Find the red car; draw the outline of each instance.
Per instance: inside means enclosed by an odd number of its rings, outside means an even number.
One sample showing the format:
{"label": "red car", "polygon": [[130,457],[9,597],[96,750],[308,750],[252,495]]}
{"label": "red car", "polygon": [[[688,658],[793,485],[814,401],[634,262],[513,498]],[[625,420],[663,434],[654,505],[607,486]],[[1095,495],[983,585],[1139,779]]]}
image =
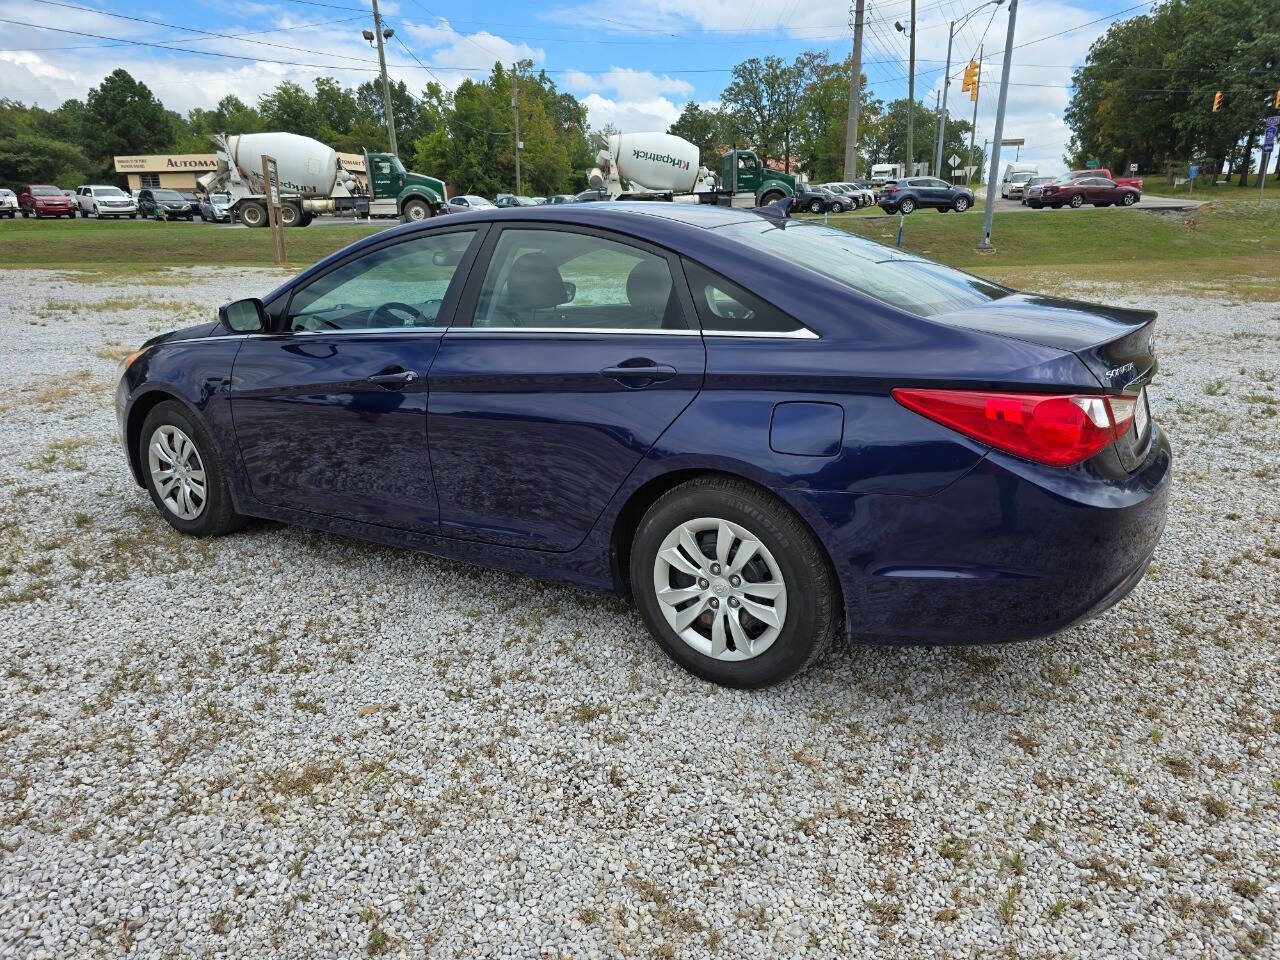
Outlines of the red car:
{"label": "red car", "polygon": [[1118,184],[1113,180],[1099,176],[1085,176],[1077,178],[1069,174],[1043,185],[1039,197],[1028,197],[1027,206],[1038,209],[1043,206],[1058,208],[1066,205],[1077,209],[1088,202],[1099,208],[1112,205],[1132,206],[1141,199],[1140,191],[1132,187]]}
{"label": "red car", "polygon": [[41,218],[46,216],[75,218],[75,207],[71,199],[55,186],[33,184],[20,187],[18,194],[18,205],[24,217],[34,216]]}
{"label": "red car", "polygon": [[1070,175],[1072,179],[1087,177],[1100,177],[1111,180],[1122,186],[1129,186],[1141,192],[1145,186],[1142,177],[1114,177],[1109,168],[1092,168],[1071,171]]}

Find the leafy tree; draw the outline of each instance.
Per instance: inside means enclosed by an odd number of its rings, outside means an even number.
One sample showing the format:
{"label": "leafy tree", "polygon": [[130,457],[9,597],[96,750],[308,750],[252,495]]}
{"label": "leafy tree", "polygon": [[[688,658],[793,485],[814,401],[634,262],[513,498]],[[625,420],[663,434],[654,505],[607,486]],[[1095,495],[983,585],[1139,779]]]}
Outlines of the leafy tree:
{"label": "leafy tree", "polygon": [[0,136],[0,184],[14,189],[22,183],[45,182],[71,188],[87,181],[97,179],[99,168],[85,156],[75,144],[32,133],[20,133],[12,136]]}
{"label": "leafy tree", "polygon": [[715,167],[715,157],[720,154],[726,145],[725,118],[719,109],[706,109],[691,101],[685,105],[679,117],[668,129],[668,133],[683,138],[698,147],[701,157],[701,163],[709,167]]}
{"label": "leafy tree", "polygon": [[163,106],[146,85],[136,80],[124,69],[118,68],[89,91],[82,116],[81,137],[91,160],[105,161],[116,155],[153,153],[166,149],[174,139],[171,118]]}
{"label": "leafy tree", "polygon": [[[873,117],[869,126],[868,163],[901,163],[906,149],[907,100],[903,98],[891,102],[883,112]],[[913,163],[927,162],[932,168],[935,157],[937,130],[937,113],[918,100],[914,105],[912,155]],[[949,116],[946,125],[943,148],[944,170],[934,172],[945,179],[950,177],[950,172],[945,166],[945,158],[955,153],[968,164],[970,121]],[[985,163],[985,152],[981,144],[974,144],[973,163],[981,170]]]}
{"label": "leafy tree", "polygon": [[751,58],[735,66],[732,73],[733,78],[720,97],[728,118],[727,132],[740,148],[752,147],[764,158],[778,160],[789,170],[791,163],[791,140],[798,121],[797,115],[806,81],[808,64],[802,57],[789,65],[776,55],[763,58]]}
{"label": "leafy tree", "polygon": [[[848,98],[852,64],[851,55],[839,63],[831,63],[827,52],[808,51],[800,56],[805,62],[805,72],[809,79],[801,95],[798,118],[796,155],[812,180],[819,182],[838,181],[843,177],[844,149],[848,116]],[[883,110],[882,102],[874,98],[864,75],[861,87],[861,104],[858,153],[861,169],[864,165],[876,118]]]}
{"label": "leafy tree", "polygon": [[321,131],[321,112],[315,98],[298,84],[292,81],[282,81],[272,92],[261,97],[258,104],[258,111],[267,130],[288,132],[305,136],[316,137]]}

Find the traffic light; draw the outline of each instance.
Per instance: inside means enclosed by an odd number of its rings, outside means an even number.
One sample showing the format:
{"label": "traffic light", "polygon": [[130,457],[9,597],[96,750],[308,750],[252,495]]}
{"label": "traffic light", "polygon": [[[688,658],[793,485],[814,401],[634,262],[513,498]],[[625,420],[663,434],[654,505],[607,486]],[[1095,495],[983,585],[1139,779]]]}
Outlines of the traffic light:
{"label": "traffic light", "polygon": [[1217,112],[1220,108],[1222,102],[1223,96],[1221,91],[1217,91],[1214,96],[1212,108],[1212,112]]}
{"label": "traffic light", "polygon": [[1275,95],[1273,107],[1276,109],[1280,110],[1280,89],[1278,89]]}
{"label": "traffic light", "polygon": [[978,60],[971,60],[965,69],[962,86],[962,91],[966,91],[970,93],[970,100],[976,100],[979,82],[980,64]]}

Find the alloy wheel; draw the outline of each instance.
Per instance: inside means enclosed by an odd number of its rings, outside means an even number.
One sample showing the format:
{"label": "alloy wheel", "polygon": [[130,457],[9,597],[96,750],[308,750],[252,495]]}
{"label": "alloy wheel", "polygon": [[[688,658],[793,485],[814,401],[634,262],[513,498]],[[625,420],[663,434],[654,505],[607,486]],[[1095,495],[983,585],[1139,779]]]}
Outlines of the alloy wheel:
{"label": "alloy wheel", "polygon": [[683,642],[701,654],[723,661],[742,661],[760,656],[776,641],[787,619],[787,587],[779,564],[760,539],[744,527],[721,518],[705,517],[684,521],[667,534],[656,553],[653,572],[655,593],[659,608],[670,627]]}
{"label": "alloy wheel", "polygon": [[196,520],[204,510],[207,500],[206,475],[204,465],[196,445],[182,430],[171,424],[162,424],[153,431],[148,447],[148,467],[157,495],[168,510],[182,520]]}

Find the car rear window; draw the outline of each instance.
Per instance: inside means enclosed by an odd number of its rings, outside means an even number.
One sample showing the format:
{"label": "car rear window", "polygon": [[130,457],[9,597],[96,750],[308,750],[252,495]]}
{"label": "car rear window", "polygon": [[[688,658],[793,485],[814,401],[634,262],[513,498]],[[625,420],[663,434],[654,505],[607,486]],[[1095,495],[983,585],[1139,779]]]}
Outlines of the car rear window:
{"label": "car rear window", "polygon": [[792,222],[780,227],[762,219],[730,224],[717,229],[748,246],[826,276],[851,288],[914,314],[925,317],[979,305],[1008,295],[1009,291],[979,278],[940,264],[912,256],[841,230],[815,223]]}

